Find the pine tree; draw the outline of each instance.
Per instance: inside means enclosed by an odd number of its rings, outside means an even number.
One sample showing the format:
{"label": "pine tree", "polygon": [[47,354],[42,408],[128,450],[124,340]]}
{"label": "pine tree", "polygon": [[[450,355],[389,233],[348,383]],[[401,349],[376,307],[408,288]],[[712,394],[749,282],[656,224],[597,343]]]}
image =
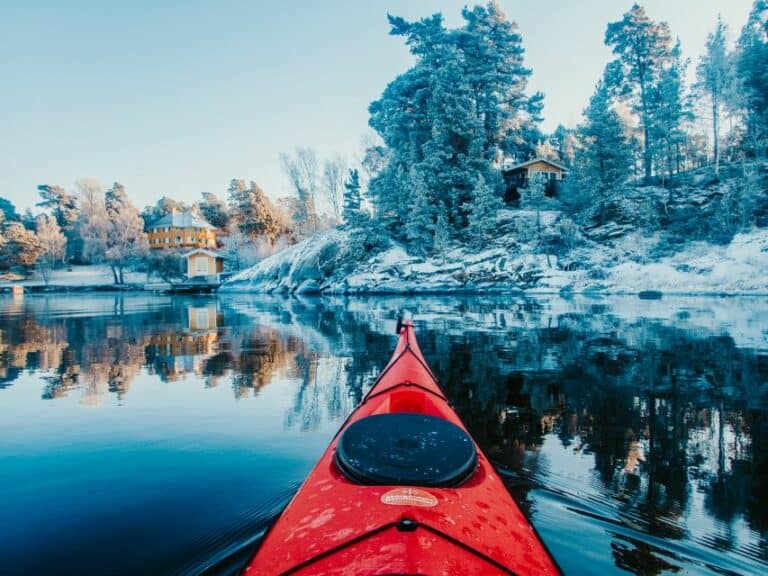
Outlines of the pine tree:
{"label": "pine tree", "polygon": [[481,244],[489,239],[496,226],[496,218],[498,211],[502,205],[501,200],[492,187],[488,185],[482,175],[479,175],[473,193],[473,198],[470,206],[469,227],[470,234],[476,244]]}
{"label": "pine tree", "polygon": [[643,162],[646,181],[651,179],[655,139],[652,131],[654,110],[653,101],[653,91],[658,87],[663,68],[670,58],[672,49],[672,41],[668,25],[664,22],[658,23],[652,21],[637,3],[620,20],[609,24],[606,31],[605,42],[617,57],[607,68],[606,79],[607,84],[622,96],[628,97],[640,119],[643,129]]}
{"label": "pine tree", "polygon": [[678,170],[680,148],[687,137],[682,129],[682,121],[691,114],[684,98],[684,78],[688,62],[683,61],[679,40],[671,51],[668,59],[662,66],[658,83],[650,90],[651,111],[651,128],[650,132],[655,143],[654,155],[659,161],[660,165],[665,167],[668,178]]}
{"label": "pine tree", "polygon": [[20,221],[20,215],[16,211],[14,204],[9,200],[0,196],[0,214],[1,212],[5,221]]}
{"label": "pine tree", "polygon": [[698,91],[709,99],[711,105],[713,142],[713,162],[715,166],[715,173],[719,174],[720,154],[720,123],[721,111],[726,99],[726,93],[731,82],[733,73],[731,69],[732,59],[728,57],[727,46],[727,27],[719,17],[714,31],[708,35],[704,53],[700,58],[697,68],[697,80],[696,87]]}
{"label": "pine tree", "polygon": [[214,194],[210,192],[202,192],[203,201],[199,203],[199,209],[205,220],[215,227],[221,230],[227,230],[230,219],[230,214],[227,205]]}
{"label": "pine tree", "polygon": [[768,140],[768,0],[755,0],[747,22],[742,30],[738,43],[739,56],[737,62],[737,70],[739,85],[743,100],[744,120],[747,131],[747,142],[756,158],[765,154]]}
{"label": "pine tree", "polygon": [[584,122],[578,130],[582,145],[576,155],[575,161],[578,172],[588,188],[595,191],[599,199],[601,224],[605,223],[605,206],[607,194],[627,179],[632,163],[632,153],[624,134],[624,126],[617,112],[612,107],[610,94],[605,82],[601,80],[597,85],[596,89],[584,113]]}
{"label": "pine tree", "polygon": [[411,196],[409,216],[405,226],[406,236],[416,253],[423,254],[429,253],[433,247],[433,242],[435,219],[434,201],[431,197],[429,189],[422,174],[417,169],[412,168],[409,175],[409,189]]}
{"label": "pine tree", "polygon": [[434,252],[444,260],[444,254],[450,244],[450,230],[448,222],[447,210],[445,203],[441,202],[438,207],[435,228],[433,247]]}
{"label": "pine tree", "polygon": [[287,226],[274,205],[261,188],[254,182],[250,182],[249,186],[245,187],[244,181],[233,180],[230,189],[230,211],[232,215],[232,222],[245,237],[252,241],[262,238],[266,239],[270,244],[274,244],[278,237],[287,232]]}
{"label": "pine tree", "polygon": [[78,212],[77,197],[69,194],[60,186],[54,185],[39,185],[37,188],[42,200],[35,205],[45,209],[51,209],[54,216],[61,229],[68,231],[72,229],[77,218]]}
{"label": "pine tree", "polygon": [[413,22],[390,16],[391,34],[403,37],[416,60],[415,66],[388,84],[380,99],[370,105],[370,124],[380,135],[387,147],[386,166],[370,181],[369,190],[377,219],[385,223],[396,236],[414,237],[416,227],[413,223],[412,206],[420,206],[421,200],[414,196],[409,181],[412,168],[420,171],[433,202],[445,204],[449,228],[459,231],[469,225],[465,208],[470,203],[478,173],[499,195],[504,185],[495,164],[502,153],[527,154],[533,151],[542,104],[541,94],[527,95],[525,90],[530,71],[524,67],[522,41],[514,23],[508,21],[495,2],[485,6],[463,10],[464,26],[454,30],[445,29],[441,14]]}
{"label": "pine tree", "polygon": [[113,219],[123,210],[128,202],[127,194],[123,185],[117,182],[115,182],[107,191],[105,195],[105,208],[109,217]]}
{"label": "pine tree", "polygon": [[354,228],[361,226],[362,216],[362,207],[361,188],[359,176],[359,171],[356,169],[350,169],[348,173],[348,177],[344,184],[344,196],[343,219],[347,226]]}
{"label": "pine tree", "polygon": [[28,230],[19,222],[12,221],[10,222],[4,222],[2,235],[5,241],[0,250],[0,261],[4,262],[6,266],[21,266],[25,268],[31,268],[37,260],[41,252],[41,246],[40,242],[33,231]]}

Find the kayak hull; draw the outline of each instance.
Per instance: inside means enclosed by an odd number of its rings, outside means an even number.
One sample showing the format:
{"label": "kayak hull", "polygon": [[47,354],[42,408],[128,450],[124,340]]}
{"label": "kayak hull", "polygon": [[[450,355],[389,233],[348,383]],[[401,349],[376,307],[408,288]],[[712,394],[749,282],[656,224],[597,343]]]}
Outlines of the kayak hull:
{"label": "kayak hull", "polygon": [[414,337],[412,324],[405,324],[393,357],[361,404],[349,417],[301,488],[264,539],[245,574],[447,574],[559,574],[557,567],[533,528],[517,506],[491,464],[476,444],[477,467],[470,477],[459,486],[448,488],[438,487],[383,485],[365,485],[349,480],[336,464],[334,457],[341,433],[355,422],[372,415],[409,412],[442,418],[466,430],[447,400],[423,358]]}

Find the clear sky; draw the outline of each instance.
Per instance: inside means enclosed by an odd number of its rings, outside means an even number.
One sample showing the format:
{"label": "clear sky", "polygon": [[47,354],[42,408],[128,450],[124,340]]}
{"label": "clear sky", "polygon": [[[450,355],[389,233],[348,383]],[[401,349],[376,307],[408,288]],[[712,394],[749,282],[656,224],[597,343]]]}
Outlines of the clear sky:
{"label": "clear sky", "polygon": [[[279,165],[279,154],[300,145],[315,147],[321,156],[339,153],[351,159],[359,154],[361,136],[367,132],[367,106],[397,74],[408,69],[411,59],[400,38],[388,36],[387,12],[413,19],[442,11],[449,26],[459,25],[462,0],[322,0],[201,1],[139,0],[130,1],[0,0],[0,194],[24,209],[37,201],[36,184],[59,184],[70,190],[78,177],[93,177],[107,184],[119,180],[140,208],[164,195],[192,203],[206,190],[224,197],[230,178],[253,179],[275,198],[289,192]],[[500,0],[509,18],[519,23],[532,76],[530,87],[546,93],[545,129],[576,123],[610,54],[602,42],[607,22],[618,20],[633,0]],[[642,4],[653,19],[667,21],[694,64],[720,12],[735,38],[746,19],[753,0],[648,0]]]}

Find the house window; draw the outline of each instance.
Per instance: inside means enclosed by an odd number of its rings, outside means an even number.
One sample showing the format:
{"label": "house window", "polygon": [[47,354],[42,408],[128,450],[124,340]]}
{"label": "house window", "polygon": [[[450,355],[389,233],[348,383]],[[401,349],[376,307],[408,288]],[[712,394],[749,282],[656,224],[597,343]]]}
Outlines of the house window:
{"label": "house window", "polygon": [[167,244],[170,243],[170,238],[166,237],[165,239],[165,243]]}
{"label": "house window", "polygon": [[208,258],[204,257],[198,257],[195,261],[195,267],[196,275],[209,275],[209,265]]}
{"label": "house window", "polygon": [[188,238],[188,242],[190,243],[194,243],[195,241],[195,237],[193,236],[189,236]]}
{"label": "house window", "polygon": [[181,243],[181,236],[176,236],[176,244]]}
{"label": "house window", "polygon": [[549,175],[550,180],[555,180],[557,176],[558,175],[554,172],[550,172]]}

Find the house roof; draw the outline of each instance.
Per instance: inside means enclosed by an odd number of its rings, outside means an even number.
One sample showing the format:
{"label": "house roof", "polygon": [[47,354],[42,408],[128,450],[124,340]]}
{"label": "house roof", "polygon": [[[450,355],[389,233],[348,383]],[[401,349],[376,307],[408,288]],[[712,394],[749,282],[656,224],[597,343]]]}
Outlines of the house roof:
{"label": "house roof", "polygon": [[199,216],[189,211],[183,212],[174,212],[170,213],[156,221],[147,228],[151,230],[162,227],[189,228],[210,229],[215,231],[215,227]]}
{"label": "house roof", "polygon": [[215,258],[226,259],[226,257],[221,254],[214,251],[202,248],[198,248],[193,250],[182,255],[183,258],[187,258],[195,254],[201,253]]}
{"label": "house roof", "polygon": [[565,172],[568,172],[568,169],[560,163],[541,157],[537,157],[502,169],[505,171],[510,171],[526,167],[527,166],[539,162],[543,162],[551,165]]}

